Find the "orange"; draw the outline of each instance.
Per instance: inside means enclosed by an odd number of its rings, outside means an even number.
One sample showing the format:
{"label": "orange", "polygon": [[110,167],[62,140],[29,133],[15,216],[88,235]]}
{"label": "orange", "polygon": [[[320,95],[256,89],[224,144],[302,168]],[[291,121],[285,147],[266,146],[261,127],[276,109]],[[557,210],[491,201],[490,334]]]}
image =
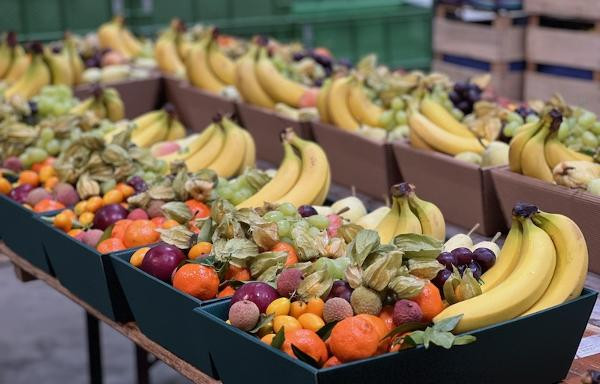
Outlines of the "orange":
{"label": "orange", "polygon": [[231,296],[235,293],[235,289],[234,288],[230,286],[227,286],[219,292],[217,296],[217,297],[221,298]]}
{"label": "orange", "polygon": [[61,212],[54,217],[53,221],[53,225],[57,228],[62,230],[65,232],[71,231],[72,227],[72,219],[67,213],[63,212]]}
{"label": "orange", "polygon": [[86,206],[87,202],[83,200],[79,202],[74,206],[74,211],[77,215],[81,215],[82,213],[86,212]]}
{"label": "orange", "polygon": [[103,206],[103,201],[101,197],[97,196],[93,196],[88,199],[85,206],[87,211],[91,212],[95,212]]}
{"label": "orange", "polygon": [[50,176],[44,183],[44,188],[49,191],[52,191],[54,188],[59,182],[59,181],[58,177],[54,176]]}
{"label": "orange", "polygon": [[[160,227],[164,229],[169,229],[179,225],[180,224],[176,221],[172,219],[168,219],[161,224]],[[154,222],[153,219],[152,221]]]}
{"label": "orange", "polygon": [[212,248],[212,244],[208,242],[200,242],[196,244],[189,250],[188,254],[188,258],[193,259],[195,259],[203,255],[208,254],[211,252]]}
{"label": "orange", "polygon": [[287,252],[288,255],[286,260],[285,265],[286,266],[292,265],[298,263],[298,259],[297,254],[295,249],[291,244],[284,242],[278,242],[271,250],[271,251],[276,252]]}
{"label": "orange", "polygon": [[383,340],[385,336],[389,333],[387,326],[384,321],[379,317],[373,315],[365,314],[361,314],[356,316],[366,320],[370,322],[374,327],[378,336],[379,343],[378,350],[379,353],[386,353],[389,347],[390,341],[391,340],[387,339]]}
{"label": "orange", "polygon": [[126,228],[123,240],[125,246],[129,248],[138,246],[147,245],[156,242],[160,239],[160,233],[155,230],[156,228],[155,224],[149,220],[135,220]]}
{"label": "orange", "polygon": [[196,219],[197,218],[205,218],[209,216],[210,216],[211,212],[210,208],[205,204],[201,202],[194,199],[190,199],[185,202],[185,203],[190,210]]}
{"label": "orange", "polygon": [[335,325],[328,340],[332,352],[341,362],[345,362],[363,359],[371,357],[377,353],[379,345],[379,334],[373,323],[364,317],[356,316],[343,319]]}
{"label": "orange", "polygon": [[121,191],[117,190],[118,189],[114,189],[109,191],[103,196],[103,204],[105,205],[114,204],[118,204],[122,202],[124,197]]}
{"label": "orange", "polygon": [[323,366],[323,368],[326,368],[335,366],[340,365],[342,364],[340,360],[337,357],[333,356],[327,360]]}
{"label": "orange", "polygon": [[130,259],[130,263],[136,267],[140,267],[143,261],[145,254],[151,249],[148,247],[142,247],[134,252],[131,257]]}
{"label": "orange", "polygon": [[5,178],[4,177],[0,177],[0,194],[2,194],[6,195],[11,191],[12,187],[11,183]]}
{"label": "orange", "polygon": [[271,345],[271,344],[273,340],[276,335],[272,333],[266,335],[261,338],[261,341],[267,343],[265,344]]}
{"label": "orange", "polygon": [[301,315],[298,320],[304,329],[308,329],[316,332],[325,325],[324,320],[320,317],[312,313],[307,312]]}
{"label": "orange", "polygon": [[47,212],[55,210],[64,209],[65,207],[63,204],[57,201],[50,199],[44,199],[39,202],[33,207],[34,211],[39,213],[42,212]]}
{"label": "orange", "polygon": [[293,357],[297,357],[292,349],[292,345],[313,358],[317,362],[321,365],[327,361],[328,357],[327,347],[321,338],[314,331],[306,329],[298,329],[300,330],[285,331],[285,340],[282,346],[282,351]]}
{"label": "orange", "polygon": [[250,274],[249,270],[245,268],[241,268],[230,264],[225,275],[225,279],[227,280],[231,280],[246,281],[250,280]]}
{"label": "orange", "polygon": [[90,225],[93,222],[94,218],[94,213],[88,212],[83,212],[79,217],[79,219],[78,220],[81,225],[86,226]]}
{"label": "orange", "polygon": [[118,251],[126,249],[126,248],[121,240],[116,238],[110,238],[104,240],[97,245],[97,249],[99,252],[104,254]]}
{"label": "orange", "polygon": [[307,304],[303,301],[299,300],[299,301],[292,302],[290,308],[290,315],[294,317],[294,318],[298,318],[303,314],[307,312]]}
{"label": "orange", "polygon": [[127,184],[123,183],[119,183],[115,188],[122,193],[123,197],[126,198],[130,197],[131,196],[135,193],[135,189]]}
{"label": "orange", "polygon": [[198,264],[189,263],[184,265],[175,272],[173,279],[173,287],[201,300],[208,300],[216,297],[220,281],[216,271],[210,267]]}
{"label": "orange", "polygon": [[432,319],[444,309],[444,307],[439,290],[434,284],[428,281],[423,289],[420,294],[415,297],[410,299],[418,304],[421,309],[423,316],[422,321],[428,323],[432,321]]}
{"label": "orange", "polygon": [[25,170],[20,173],[19,176],[18,182],[20,185],[24,184],[28,184],[34,186],[32,187],[37,187],[39,184],[40,180],[38,175],[35,171],[29,170]]}
{"label": "orange", "polygon": [[70,209],[66,209],[61,212],[63,214],[64,214],[72,220],[75,220],[76,218],[76,216],[74,212]]}
{"label": "orange", "polygon": [[40,170],[39,173],[39,179],[41,182],[45,182],[51,177],[57,176],[55,170],[52,166],[48,165],[43,165]]}
{"label": "orange", "polygon": [[38,163],[36,163],[32,164],[31,169],[33,171],[36,173],[39,173],[41,169],[44,165],[43,161]]}
{"label": "orange", "polygon": [[280,315],[273,318],[273,328],[274,332],[278,332],[283,326],[286,332],[294,330],[302,329],[302,326],[298,320],[288,315]]}
{"label": "orange", "polygon": [[[133,221],[128,219],[121,219],[114,223],[114,225],[111,233],[111,237],[121,239],[119,240],[123,241],[125,236],[125,232],[128,227]],[[86,213],[90,213],[92,212],[88,212]]]}
{"label": "orange", "polygon": [[82,232],[82,229],[72,229],[66,233],[72,237],[76,237],[78,235]]}
{"label": "orange", "polygon": [[323,300],[317,297],[314,297],[307,300],[307,312],[312,313],[322,318],[323,314],[324,302]]}
{"label": "orange", "polygon": [[393,319],[393,306],[384,306],[379,316],[384,322],[389,331],[390,331],[394,328]]}

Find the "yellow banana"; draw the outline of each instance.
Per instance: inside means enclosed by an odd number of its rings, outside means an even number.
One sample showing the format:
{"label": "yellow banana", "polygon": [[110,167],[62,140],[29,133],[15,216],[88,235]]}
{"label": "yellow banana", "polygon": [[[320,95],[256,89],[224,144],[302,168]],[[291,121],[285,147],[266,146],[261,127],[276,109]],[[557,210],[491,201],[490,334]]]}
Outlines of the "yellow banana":
{"label": "yellow banana", "polygon": [[420,109],[421,113],[428,119],[435,124],[448,132],[462,137],[473,138],[476,136],[468,129],[468,127],[460,122],[441,105],[426,95],[421,102]]}
{"label": "yellow banana", "polygon": [[244,135],[245,145],[244,158],[241,166],[237,173],[239,174],[243,173],[246,169],[256,167],[256,146],[253,138],[247,130],[242,129],[243,137]]}
{"label": "yellow banana", "polygon": [[202,149],[206,145],[216,129],[220,129],[215,124],[211,124],[201,133],[192,135],[176,141],[180,145],[180,149],[176,152],[168,155],[158,157],[161,159],[168,162],[179,161],[183,161]]}
{"label": "yellow banana", "polygon": [[236,70],[235,85],[241,95],[243,100],[251,104],[266,108],[275,108],[275,102],[265,91],[261,86],[256,77],[255,68],[255,60],[257,52],[257,49],[255,45],[251,45],[248,52],[236,61]]}
{"label": "yellow banana", "polygon": [[567,147],[558,140],[557,133],[553,131],[547,139],[544,146],[544,153],[550,169],[554,169],[558,164],[564,161],[588,161],[592,162],[594,161],[592,157],[573,150]]}
{"label": "yellow banana", "polygon": [[318,193],[317,197],[313,200],[311,204],[314,206],[319,206],[323,205],[326,200],[328,196],[331,184],[331,173],[329,168],[327,168],[327,174],[323,184]]}
{"label": "yellow banana", "polygon": [[481,288],[484,293],[492,289],[507,279],[510,274],[514,271],[520,259],[523,233],[522,231],[520,222],[513,216],[511,227],[502,248],[494,265],[480,277],[483,282]]}
{"label": "yellow banana", "polygon": [[74,38],[70,34],[66,34],[64,42],[64,48],[68,57],[69,64],[70,66],[73,79],[73,84],[77,85],[82,83],[82,77],[85,66],[77,49]]}
{"label": "yellow banana", "polygon": [[422,229],[421,224],[418,217],[411,211],[408,199],[406,195],[398,198],[399,202],[400,214],[400,218],[397,226],[395,232],[395,236],[402,234],[413,233],[418,234],[422,234]]}
{"label": "yellow banana", "polygon": [[123,42],[124,47],[127,49],[131,56],[136,57],[141,53],[142,49],[142,45],[138,39],[132,34],[130,30],[123,26],[122,25],[121,32],[121,38]]}
{"label": "yellow banana", "polygon": [[190,172],[196,172],[205,168],[215,160],[222,150],[225,139],[225,137],[221,123],[212,123],[215,127],[213,134],[209,138],[205,145],[188,157],[185,161],[187,167]]}
{"label": "yellow banana", "polygon": [[415,130],[409,127],[409,141],[412,146],[418,149],[433,151],[435,150],[428,144],[417,134]]}
{"label": "yellow banana", "polygon": [[165,111],[161,109],[157,110],[151,111],[139,116],[132,121],[136,124],[136,129],[143,129],[147,126],[153,123],[164,115]]}
{"label": "yellow banana", "polygon": [[4,95],[7,100],[17,95],[25,99],[29,99],[39,93],[42,88],[50,83],[51,79],[50,71],[43,59],[40,46],[36,53],[35,53],[31,63],[21,78],[5,91]]}
{"label": "yellow banana", "polygon": [[357,131],[360,125],[356,120],[350,111],[348,103],[349,87],[350,78],[346,77],[341,77],[334,80],[333,81],[329,90],[327,98],[328,117],[334,125],[348,131]]}
{"label": "yellow banana", "polygon": [[23,47],[18,45],[13,48],[13,59],[10,68],[7,73],[4,79],[8,84],[12,84],[19,80],[24,74],[27,70],[31,63],[32,59],[31,54],[26,53]]}
{"label": "yellow banana", "polygon": [[168,133],[168,125],[167,116],[164,112],[159,118],[152,123],[142,128],[136,128],[132,133],[131,137],[131,141],[138,146],[144,148],[150,147],[154,144],[159,142],[165,140]]}
{"label": "yellow banana", "polygon": [[284,156],[276,175],[256,193],[246,200],[236,206],[236,208],[250,208],[262,206],[266,202],[272,202],[276,201],[283,196],[293,188],[297,182],[302,170],[302,161],[299,156],[295,153],[294,149],[288,142],[283,142],[284,152]]}
{"label": "yellow banana", "polygon": [[316,143],[299,138],[293,131],[288,131],[288,140],[300,153],[302,161],[302,170],[297,182],[291,190],[277,200],[276,203],[280,203],[289,202],[297,206],[305,204],[310,204],[322,195],[324,180],[327,180],[329,169],[329,165],[327,157],[322,148]]}
{"label": "yellow banana", "polygon": [[524,146],[521,155],[521,163],[522,173],[527,176],[534,177],[548,182],[555,183],[553,178],[552,171],[545,159],[544,146],[545,141],[550,132],[549,127],[545,124],[541,130],[536,133]]}
{"label": "yellow banana", "polygon": [[535,134],[541,127],[542,123],[541,118],[538,122],[534,122],[523,125],[519,130],[519,131],[511,140],[509,146],[509,169],[514,172],[521,173],[522,169],[521,157],[523,149],[526,144]]}
{"label": "yellow banana", "polygon": [[84,114],[86,111],[90,110],[91,107],[94,102],[94,96],[91,96],[81,101],[69,110],[69,114],[72,114],[80,116]]}
{"label": "yellow banana", "polygon": [[166,140],[171,141],[181,139],[185,137],[187,132],[185,128],[181,122],[174,116],[169,116],[169,125],[168,132]]}
{"label": "yellow banana", "polygon": [[308,88],[304,85],[287,78],[278,71],[268,56],[266,48],[261,48],[259,52],[258,59],[255,66],[255,73],[259,83],[265,91],[274,101],[283,103],[296,108],[300,108],[300,100]]}
{"label": "yellow banana", "polygon": [[122,55],[127,59],[130,59],[132,55],[131,54],[123,41],[121,31],[122,27],[120,23],[123,18],[115,17],[114,19],[101,25],[98,30],[97,33],[99,44],[101,48],[108,48],[118,52]]}
{"label": "yellow banana", "polygon": [[104,105],[106,109],[106,114],[108,119],[114,122],[121,120],[125,118],[125,106],[118,92],[115,88],[104,88],[102,97]]}
{"label": "yellow banana", "polygon": [[159,37],[155,44],[154,51],[156,61],[160,70],[164,73],[178,77],[184,77],[186,73],[186,67],[180,58],[177,49],[175,38],[173,35],[173,31],[167,30]]}
{"label": "yellow banana", "polygon": [[384,110],[380,107],[372,102],[367,96],[362,85],[358,80],[354,80],[349,84],[348,99],[347,97],[349,110],[357,121],[368,126],[377,127],[381,126],[380,117]]}
{"label": "yellow banana", "polygon": [[462,314],[463,316],[453,332],[461,333],[512,319],[522,314],[542,297],[552,278],[556,263],[556,252],[551,238],[541,229],[535,226],[530,218],[521,220],[523,228],[523,240],[521,250],[521,257],[515,271],[505,280],[494,288],[478,296],[452,305],[444,310],[433,319],[434,323],[444,319]]}
{"label": "yellow banana", "polygon": [[234,86],[236,78],[236,64],[220,50],[217,40],[213,39],[208,47],[207,59],[210,67],[218,79],[225,84]]}
{"label": "yellow banana", "polygon": [[329,91],[331,87],[331,79],[327,78],[323,83],[319,91],[317,98],[317,109],[319,113],[319,117],[321,122],[327,123],[331,122],[329,115],[328,108],[328,97]]}
{"label": "yellow banana", "polygon": [[560,304],[568,300],[578,297],[581,293],[587,275],[588,263],[588,252],[585,238],[576,223],[564,215],[539,212],[533,216],[533,222],[550,236],[556,249],[557,257],[556,267],[552,281],[542,297],[523,315],[528,315]]}
{"label": "yellow banana", "polygon": [[187,57],[185,63],[187,74],[191,84],[199,88],[216,93],[220,93],[226,85],[220,81],[215,75],[210,68],[207,59],[207,42],[206,38],[193,44]]}
{"label": "yellow banana", "polygon": [[366,229],[370,229],[372,230],[376,229],[386,215],[390,212],[390,208],[386,206],[383,206],[378,208],[364,216],[358,219],[355,224],[359,225]]}
{"label": "yellow banana", "polygon": [[228,178],[236,175],[240,169],[244,160],[245,145],[244,130],[226,117],[222,119],[222,123],[225,133],[225,140],[221,151],[214,161],[206,167],[213,170],[221,177]]}
{"label": "yellow banana", "polygon": [[410,130],[414,130],[417,136],[423,140],[428,145],[438,151],[453,155],[463,152],[469,151],[481,154],[485,150],[484,145],[475,138],[468,138],[452,134],[441,128],[429,120],[419,112],[415,110],[410,110],[408,119]]}
{"label": "yellow banana", "polygon": [[8,72],[12,63],[13,58],[12,49],[9,45],[7,41],[8,37],[2,39],[2,43],[0,45],[0,79],[2,79]]}
{"label": "yellow banana", "polygon": [[423,200],[417,197],[415,193],[411,192],[408,197],[408,201],[411,209],[414,211],[420,222],[423,234],[433,237],[441,241],[445,241],[445,221],[442,213],[438,207],[434,204]]}
{"label": "yellow banana", "polygon": [[390,210],[380,222],[377,226],[376,229],[379,235],[381,243],[384,244],[390,243],[394,238],[396,234],[396,229],[400,220],[400,208],[397,197],[392,196],[392,205]]}

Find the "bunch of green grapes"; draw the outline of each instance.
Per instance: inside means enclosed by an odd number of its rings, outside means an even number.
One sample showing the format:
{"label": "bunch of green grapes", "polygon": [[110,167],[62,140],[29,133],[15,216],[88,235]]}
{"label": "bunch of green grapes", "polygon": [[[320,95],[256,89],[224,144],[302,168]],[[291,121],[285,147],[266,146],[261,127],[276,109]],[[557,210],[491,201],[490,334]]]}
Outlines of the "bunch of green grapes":
{"label": "bunch of green grapes", "polygon": [[278,228],[278,233],[280,240],[291,244],[295,244],[291,237],[292,230],[297,227],[307,232],[312,236],[317,236],[323,231],[327,229],[329,225],[329,220],[326,216],[318,214],[303,218],[293,204],[289,203],[282,203],[277,209],[264,213],[263,218],[269,222],[276,223]]}
{"label": "bunch of green grapes", "polygon": [[33,98],[33,100],[37,105],[39,114],[43,117],[50,116],[59,116],[67,113],[79,102],[73,95],[71,88],[65,85],[50,85],[44,87],[38,95]]}
{"label": "bunch of green grapes", "polygon": [[71,144],[72,141],[78,139],[81,134],[81,130],[77,128],[72,129],[67,138],[60,138],[56,136],[54,130],[49,127],[44,127],[41,131],[35,143],[24,151],[19,157],[24,167],[29,168],[36,163],[42,162],[50,156],[56,157]]}
{"label": "bunch of green grapes", "polygon": [[390,105],[390,109],[385,110],[380,116],[379,120],[382,126],[386,129],[391,131],[400,127],[407,126],[407,114],[406,110],[407,106],[406,103],[402,97],[396,97],[392,99]]}
{"label": "bunch of green grapes", "polygon": [[218,184],[216,191],[220,197],[229,201],[235,205],[239,204],[258,192],[248,181],[246,175],[243,174],[236,178],[231,180],[220,178]]}
{"label": "bunch of green grapes", "polygon": [[581,107],[574,108],[572,116],[564,119],[558,131],[558,139],[571,149],[589,154],[594,154],[597,150],[600,143],[600,121],[598,121],[596,114]]}
{"label": "bunch of green grapes", "polygon": [[509,137],[513,137],[522,126],[527,123],[537,122],[539,120],[539,116],[535,113],[527,114],[525,119],[522,114],[518,113],[515,111],[511,111],[506,115],[505,119],[505,123],[503,128],[503,132],[504,136]]}

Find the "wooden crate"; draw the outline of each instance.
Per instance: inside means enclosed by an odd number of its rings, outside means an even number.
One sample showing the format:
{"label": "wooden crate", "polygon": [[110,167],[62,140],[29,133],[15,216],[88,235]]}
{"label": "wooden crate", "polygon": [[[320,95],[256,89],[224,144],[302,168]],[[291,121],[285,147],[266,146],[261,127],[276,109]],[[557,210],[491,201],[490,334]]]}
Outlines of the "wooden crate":
{"label": "wooden crate", "polygon": [[527,13],[534,14],[543,14],[569,18],[594,19],[600,19],[600,2],[596,0],[524,0],[524,8]]}
{"label": "wooden crate", "polygon": [[561,94],[569,104],[582,106],[596,113],[600,113],[600,82],[597,76],[595,80],[586,80],[561,76],[557,76],[528,70],[525,74],[524,97],[526,100],[537,99],[547,100],[553,94],[557,92]]}
{"label": "wooden crate", "polygon": [[495,19],[489,24],[483,23],[467,22],[450,17],[458,8],[443,5],[439,5],[436,9],[436,14],[434,22],[433,52],[461,56],[491,62],[512,62],[524,59],[524,25],[515,25],[514,22],[517,18],[518,13],[510,12],[497,13]]}
{"label": "wooden crate", "polygon": [[515,100],[521,100],[523,95],[522,93],[523,85],[523,71],[514,71],[510,69],[510,65],[506,63],[502,63],[490,64],[490,71],[483,70],[451,63],[444,60],[442,56],[437,56],[432,63],[432,70],[446,74],[455,81],[466,80],[472,77],[483,73],[488,72],[492,75],[492,80],[491,84],[497,95]]}

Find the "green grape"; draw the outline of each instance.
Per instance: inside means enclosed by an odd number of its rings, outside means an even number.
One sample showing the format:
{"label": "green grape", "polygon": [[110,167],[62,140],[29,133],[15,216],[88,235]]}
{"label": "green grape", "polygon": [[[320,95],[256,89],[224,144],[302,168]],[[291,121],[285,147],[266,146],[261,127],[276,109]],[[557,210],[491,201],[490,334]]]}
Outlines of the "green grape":
{"label": "green grape", "polygon": [[454,107],[454,106],[451,100],[447,99],[442,102],[442,105],[446,110],[451,111]]}
{"label": "green grape", "polygon": [[588,111],[585,111],[578,117],[577,122],[580,126],[582,126],[586,128],[591,128],[596,121],[597,120],[597,116],[593,113]]}
{"label": "green grape", "polygon": [[594,134],[599,135],[600,135],[600,121],[596,121],[593,125],[591,129]]}
{"label": "green grape", "polygon": [[516,121],[510,121],[504,126],[503,131],[504,135],[507,137],[513,137],[518,128],[522,125],[520,123]]}
{"label": "green grape", "polygon": [[568,146],[575,144],[577,140],[577,138],[573,136],[569,136],[565,139],[564,143]]}
{"label": "green grape", "polygon": [[321,231],[320,229],[313,226],[311,226],[308,231],[311,236],[315,237],[319,236]]}
{"label": "green grape", "polygon": [[394,117],[397,124],[398,125],[405,125],[407,122],[407,115],[405,111],[401,110],[396,112]]}
{"label": "green grape", "polygon": [[254,195],[255,191],[249,187],[243,187],[237,192],[240,192],[240,195],[244,197],[243,201],[249,198],[253,195]]}
{"label": "green grape", "polygon": [[305,219],[300,219],[302,220],[298,220],[293,226],[293,228],[299,228],[303,230],[309,230],[307,229],[311,226],[310,225]]}
{"label": "green grape", "polygon": [[51,128],[47,127],[45,128],[43,128],[40,133],[40,138],[43,142],[47,142],[53,139],[54,137],[54,132]]}
{"label": "green grape", "polygon": [[396,111],[402,110],[405,108],[405,104],[404,100],[400,97],[395,97],[391,102],[391,108]]}
{"label": "green grape", "polygon": [[381,125],[382,126],[386,127],[391,124],[394,116],[394,111],[390,110],[385,110],[379,117],[379,121]]}
{"label": "green grape", "polygon": [[284,217],[283,213],[282,213],[279,211],[270,211],[266,213],[265,213],[263,217],[266,221],[271,222],[277,222],[283,219]]}
{"label": "green grape", "polygon": [[245,188],[251,188],[250,184],[249,184],[246,176],[243,175],[237,178],[237,182],[238,188],[242,189]]}
{"label": "green grape", "polygon": [[596,136],[590,131],[585,131],[582,135],[582,143],[587,147],[592,148],[592,149],[597,147],[598,145],[598,140]]}
{"label": "green grape", "polygon": [[30,158],[29,154],[26,151],[19,156],[19,159],[21,163],[24,168],[30,168],[33,163]]}
{"label": "green grape", "polygon": [[223,199],[230,200],[232,199],[235,192],[233,188],[229,185],[225,185],[221,186],[219,183],[219,188],[218,186],[217,191],[218,195],[222,197]]}
{"label": "green grape", "polygon": [[577,137],[577,138],[581,137],[583,133],[585,130],[586,129],[579,125],[576,125],[571,128],[571,133],[570,131],[571,136]]}
{"label": "green grape", "polygon": [[567,122],[570,128],[571,127],[575,127],[573,126],[577,125],[577,118],[576,118],[572,116],[568,118],[567,117]]}
{"label": "green grape", "polygon": [[48,157],[48,153],[44,149],[38,148],[31,148],[29,154],[31,158],[32,163],[37,163],[42,162]]}
{"label": "green grape", "polygon": [[525,120],[527,123],[531,123],[539,121],[539,117],[538,116],[534,114],[531,114],[527,116]]}
{"label": "green grape", "polygon": [[289,235],[291,231],[291,223],[287,220],[283,220],[277,221],[278,232],[279,238],[284,237]]}
{"label": "green grape", "polygon": [[452,108],[450,111],[451,114],[459,121],[463,119],[464,115],[464,114],[460,109],[456,108]]}
{"label": "green grape", "polygon": [[114,180],[108,180],[106,181],[101,183],[101,188],[102,194],[105,194],[116,187],[116,181]]}
{"label": "green grape", "polygon": [[311,225],[321,230],[326,229],[327,229],[329,225],[329,221],[327,217],[322,215],[314,215],[307,218],[306,219]]}
{"label": "green grape", "polygon": [[53,156],[57,155],[60,151],[60,142],[56,139],[51,139],[45,146],[46,150],[49,154]]}
{"label": "green grape", "polygon": [[560,126],[558,130],[557,136],[560,141],[563,141],[568,137],[569,133],[569,126],[567,122],[565,121],[563,121]]}
{"label": "green grape", "polygon": [[582,146],[580,142],[576,142],[568,146],[569,148],[573,150],[578,152],[582,150]]}
{"label": "green grape", "polygon": [[283,237],[280,237],[280,241],[283,242],[294,245],[295,244],[292,238],[287,236]]}
{"label": "green grape", "polygon": [[297,214],[297,210],[295,206],[291,203],[283,203],[278,207],[278,211],[282,213],[283,215],[288,216],[294,216]]}
{"label": "green grape", "polygon": [[511,112],[507,114],[506,118],[508,122],[516,122],[520,124],[521,126],[524,122],[524,121],[523,117],[519,114],[515,112]]}

